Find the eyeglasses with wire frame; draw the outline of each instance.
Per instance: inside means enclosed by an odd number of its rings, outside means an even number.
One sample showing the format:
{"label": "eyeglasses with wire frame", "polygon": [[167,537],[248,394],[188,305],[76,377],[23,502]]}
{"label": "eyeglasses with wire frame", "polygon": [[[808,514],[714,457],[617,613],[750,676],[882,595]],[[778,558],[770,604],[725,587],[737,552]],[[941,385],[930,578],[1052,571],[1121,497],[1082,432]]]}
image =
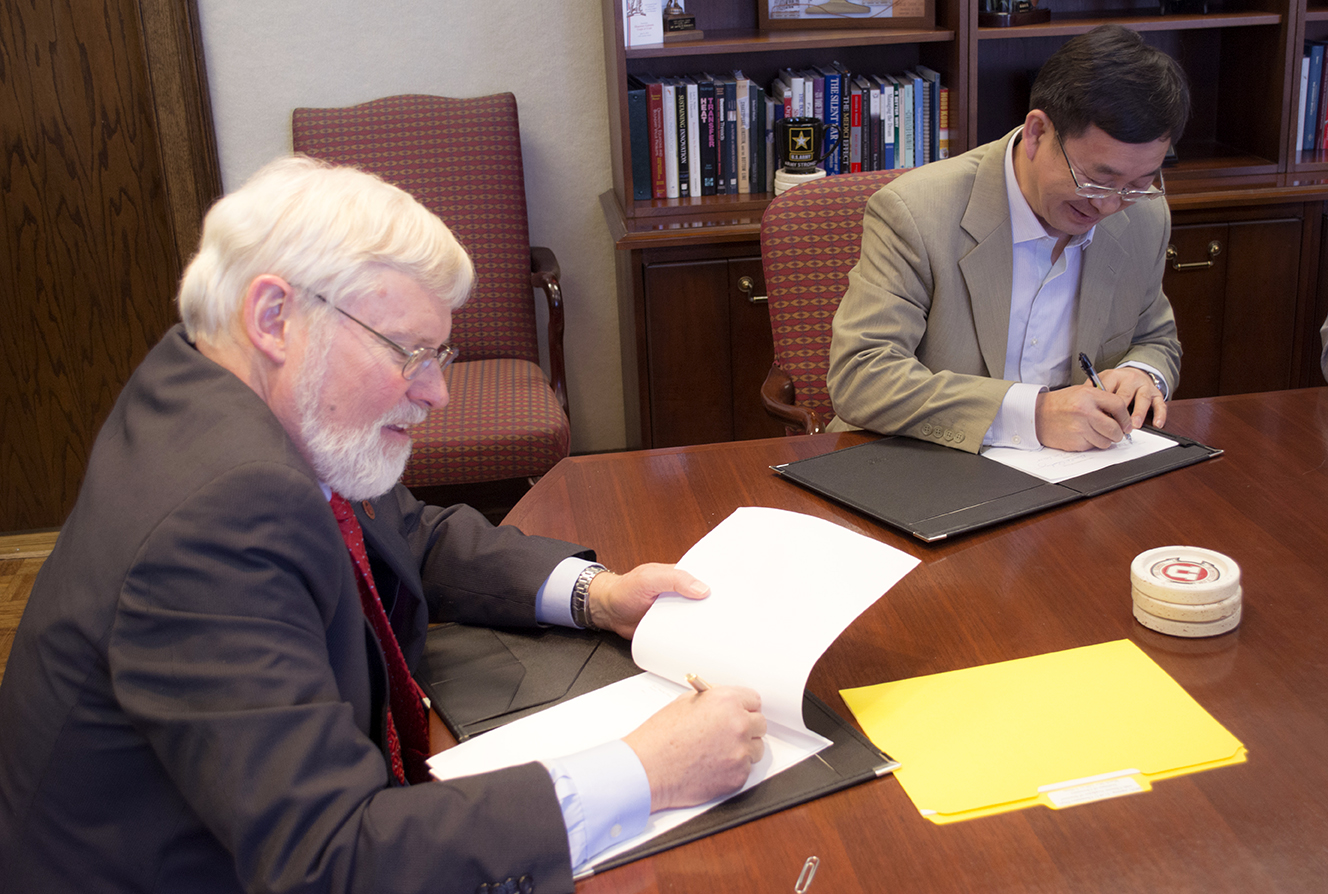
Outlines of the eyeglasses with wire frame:
{"label": "eyeglasses with wire frame", "polygon": [[1146,189],[1123,188],[1117,189],[1089,182],[1080,183],[1076,171],[1067,154],[1059,130],[1056,134],[1057,141],[1075,184],[1075,193],[1082,198],[1102,200],[1115,196],[1125,203],[1155,199],[1166,194],[1165,181],[1160,168],[1157,177],[1161,187],[1150,184]]}
{"label": "eyeglasses with wire frame", "polygon": [[459,350],[450,344],[444,343],[436,348],[422,347],[411,350],[404,347],[366,324],[341,308],[330,304],[322,294],[314,294],[318,299],[370,333],[383,343],[405,358],[401,371],[403,377],[407,380],[413,380],[428,369],[435,361],[441,374],[457,358]]}

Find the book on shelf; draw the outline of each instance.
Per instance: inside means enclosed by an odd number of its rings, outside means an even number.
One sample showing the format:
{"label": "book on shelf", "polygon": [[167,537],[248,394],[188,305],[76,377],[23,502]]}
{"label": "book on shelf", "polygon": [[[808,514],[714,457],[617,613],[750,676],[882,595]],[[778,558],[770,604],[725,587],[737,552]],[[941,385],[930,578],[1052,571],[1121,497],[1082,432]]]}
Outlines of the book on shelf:
{"label": "book on shelf", "polygon": [[898,118],[896,88],[894,82],[883,76],[875,75],[870,78],[879,90],[881,110],[881,170],[891,170],[897,168],[896,154]]}
{"label": "book on shelf", "polygon": [[664,79],[662,84],[663,94],[664,134],[664,161],[666,188],[666,198],[673,199],[680,197],[678,143],[679,122],[678,124],[676,83],[671,79]]}
{"label": "book on shelf", "polygon": [[1304,136],[1301,145],[1303,151],[1313,151],[1318,144],[1319,119],[1319,100],[1325,47],[1323,43],[1308,40],[1305,44],[1305,52],[1310,61],[1308,72],[1308,97],[1306,107]]}
{"label": "book on shelf", "polygon": [[664,40],[663,9],[663,0],[621,0],[623,12],[624,32],[624,46],[630,48],[648,45],[662,44]]}
{"label": "book on shelf", "polygon": [[752,153],[753,159],[752,192],[756,193],[763,192],[766,178],[765,163],[765,145],[767,141],[767,133],[770,123],[767,108],[767,93],[761,85],[753,81],[750,88],[753,111],[753,119]]}
{"label": "book on shelf", "polygon": [[1314,148],[1321,151],[1328,147],[1328,43],[1324,43],[1320,45],[1325,52],[1319,79],[1318,105]]}
{"label": "book on shelf", "polygon": [[699,87],[695,79],[689,76],[682,79],[686,89],[686,100],[688,179],[688,196],[702,196],[702,173],[700,152]]}
{"label": "book on shelf", "polygon": [[721,163],[723,188],[720,194],[738,194],[738,175],[737,171],[738,159],[738,115],[736,81],[732,76],[725,76],[716,80],[717,88],[722,84],[724,91],[724,102],[723,135],[721,141],[723,150]]}
{"label": "book on shelf", "polygon": [[627,83],[629,130],[629,138],[631,154],[631,175],[634,200],[649,200],[651,196],[651,158],[647,86],[634,76],[628,76]]}
{"label": "book on shelf", "polygon": [[865,109],[864,142],[864,170],[881,170],[881,148],[880,89],[877,83],[866,76],[859,75],[856,80],[864,98]]}
{"label": "book on shelf", "polygon": [[785,100],[786,104],[785,117],[800,117],[804,116],[803,103],[803,79],[801,75],[794,72],[790,69],[784,68],[778,74],[776,79],[784,85],[783,91],[786,95]]}
{"label": "book on shelf", "polygon": [[[949,155],[949,91],[940,82],[939,74],[925,67],[892,74],[854,74],[836,62],[819,70],[780,71],[766,89],[737,70],[721,76],[704,73],[662,78],[643,74],[627,77],[634,199],[638,200],[772,192],[777,160],[772,132],[776,120],[818,108],[827,127],[821,164],[829,174],[914,167]],[[1302,144],[1310,141],[1309,127],[1315,125],[1316,140],[1328,131],[1324,125],[1325,103],[1317,103],[1316,120],[1309,115],[1315,86],[1307,71],[1306,109],[1302,119],[1307,130]],[[1324,95],[1323,77],[1327,74],[1321,45],[1318,95]]]}
{"label": "book on shelf", "polygon": [[750,81],[739,71],[735,71],[733,75],[735,82],[735,91],[737,99],[737,194],[750,194],[750,139],[751,124]]}
{"label": "book on shelf", "polygon": [[651,199],[667,199],[667,183],[665,157],[666,130],[663,103],[663,84],[661,79],[647,75],[637,77],[646,86],[650,161],[650,179]]}
{"label": "book on shelf", "polygon": [[838,168],[839,173],[851,172],[851,82],[852,78],[846,67],[836,61],[831,64],[831,69],[838,77],[840,86],[839,99],[839,121],[841,125],[841,138],[837,148],[837,153],[839,157]]}
{"label": "book on shelf", "polygon": [[930,162],[930,141],[928,123],[928,111],[930,96],[930,83],[917,72],[911,70],[905,72],[903,77],[911,79],[913,84],[914,134],[914,157],[915,167]]}
{"label": "book on shelf", "polygon": [[[831,68],[820,70],[821,97],[816,114],[827,126],[827,132],[819,152],[824,153],[829,149],[834,139],[829,130],[831,126],[836,128],[834,133],[842,139],[846,137],[843,127],[841,95],[842,97],[843,84],[839,72]],[[833,175],[841,172],[841,162],[837,145],[836,150],[826,155],[822,163],[828,175]]]}
{"label": "book on shelf", "polygon": [[861,172],[863,168],[863,142],[862,89],[855,82],[849,86],[848,92],[849,98],[849,115],[848,119],[849,129],[849,172]]}
{"label": "book on shelf", "polygon": [[1308,90],[1310,59],[1307,53],[1301,59],[1301,65],[1299,73],[1298,110],[1297,122],[1298,128],[1295,145],[1298,150],[1303,151],[1306,122],[1307,96]]}
{"label": "book on shelf", "polygon": [[910,168],[915,166],[914,156],[913,81],[894,74],[888,76],[894,81],[899,100],[897,139],[897,167]]}
{"label": "book on shelf", "polygon": [[926,66],[918,65],[914,69],[924,80],[927,99],[926,110],[927,117],[926,126],[926,135],[929,148],[926,154],[926,162],[934,161],[943,156],[939,156],[940,138],[939,130],[940,126],[940,95],[942,87],[940,73]]}
{"label": "book on shelf", "polygon": [[940,91],[938,131],[939,139],[939,148],[937,154],[938,160],[948,158],[950,154],[950,107],[949,102],[950,92],[948,87],[941,86]]}
{"label": "book on shelf", "polygon": [[677,120],[678,174],[678,197],[686,198],[690,196],[691,176],[691,143],[686,78],[674,78],[675,96]]}
{"label": "book on shelf", "polygon": [[698,98],[699,149],[701,185],[700,196],[717,195],[718,148],[717,103],[715,84],[710,77],[703,75],[697,78]]}

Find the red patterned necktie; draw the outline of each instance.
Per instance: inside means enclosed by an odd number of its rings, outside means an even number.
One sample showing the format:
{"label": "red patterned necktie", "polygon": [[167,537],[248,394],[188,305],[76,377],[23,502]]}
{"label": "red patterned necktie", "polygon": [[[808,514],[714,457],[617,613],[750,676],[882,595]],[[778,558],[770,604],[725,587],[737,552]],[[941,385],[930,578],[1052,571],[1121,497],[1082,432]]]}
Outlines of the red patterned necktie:
{"label": "red patterned necktie", "polygon": [[426,762],[428,755],[429,729],[419,689],[409,672],[396,637],[391,628],[375,586],[369,564],[361,527],[349,502],[339,494],[333,492],[330,502],[355,567],[362,608],[377,637],[387,665],[390,696],[385,727],[387,745],[394,777],[399,784],[426,782],[430,777]]}

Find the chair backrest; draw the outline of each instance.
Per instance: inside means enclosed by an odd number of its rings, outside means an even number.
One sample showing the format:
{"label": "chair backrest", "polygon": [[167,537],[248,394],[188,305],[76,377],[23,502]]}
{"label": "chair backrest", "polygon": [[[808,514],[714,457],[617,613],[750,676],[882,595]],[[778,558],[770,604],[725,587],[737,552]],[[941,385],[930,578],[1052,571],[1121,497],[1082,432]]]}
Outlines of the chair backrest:
{"label": "chair backrest", "polygon": [[760,229],[761,254],[773,336],[775,361],[794,382],[797,404],[813,410],[825,421],[834,415],[826,385],[833,316],[847,287],[849,272],[859,259],[865,206],[872,193],[904,171],[892,170],[838,175],[800,184],[774,199],[763,214]]}
{"label": "chair backrest", "polygon": [[392,96],[345,108],[297,108],[293,114],[293,144],[295,151],[335,163],[356,166],[404,189],[445,222],[472,257],[478,275],[470,301],[454,316],[452,342],[460,349],[462,361],[511,356],[539,363],[526,200],[516,101],[510,93],[468,99],[415,95]]}

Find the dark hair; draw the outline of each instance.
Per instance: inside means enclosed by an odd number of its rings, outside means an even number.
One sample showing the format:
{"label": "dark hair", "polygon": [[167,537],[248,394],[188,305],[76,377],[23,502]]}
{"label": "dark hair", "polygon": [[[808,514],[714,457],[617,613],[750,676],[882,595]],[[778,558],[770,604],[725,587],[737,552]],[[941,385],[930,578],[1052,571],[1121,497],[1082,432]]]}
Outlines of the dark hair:
{"label": "dark hair", "polygon": [[1080,136],[1091,123],[1118,141],[1137,144],[1167,138],[1174,144],[1182,134],[1190,112],[1189,86],[1183,70],[1172,57],[1144,43],[1138,33],[1117,25],[1103,25],[1067,41],[1041,67],[1031,91],[1030,108],[1044,111],[1065,137]]}

